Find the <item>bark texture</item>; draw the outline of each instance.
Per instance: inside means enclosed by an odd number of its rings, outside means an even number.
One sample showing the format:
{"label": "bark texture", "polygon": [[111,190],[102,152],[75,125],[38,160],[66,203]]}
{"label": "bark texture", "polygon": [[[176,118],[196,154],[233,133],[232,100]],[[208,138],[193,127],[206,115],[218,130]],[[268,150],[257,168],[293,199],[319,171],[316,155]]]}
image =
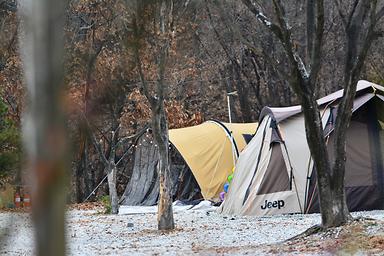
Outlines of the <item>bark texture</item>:
{"label": "bark texture", "polygon": [[110,169],[105,172],[108,173],[108,178],[107,176],[108,181],[108,185],[110,197],[111,205],[111,213],[114,214],[118,214],[118,198],[116,186],[116,175],[117,171],[116,166],[112,166],[112,167],[107,169]]}
{"label": "bark texture", "polygon": [[171,193],[171,188],[172,188],[169,159],[169,155],[168,151],[169,147],[168,134],[168,129],[167,122],[164,109],[164,105],[160,103],[160,105],[156,112],[153,115],[152,119],[154,140],[158,147],[159,153],[159,173],[160,195],[158,207],[158,230],[167,230],[175,228],[173,216],[172,202]]}

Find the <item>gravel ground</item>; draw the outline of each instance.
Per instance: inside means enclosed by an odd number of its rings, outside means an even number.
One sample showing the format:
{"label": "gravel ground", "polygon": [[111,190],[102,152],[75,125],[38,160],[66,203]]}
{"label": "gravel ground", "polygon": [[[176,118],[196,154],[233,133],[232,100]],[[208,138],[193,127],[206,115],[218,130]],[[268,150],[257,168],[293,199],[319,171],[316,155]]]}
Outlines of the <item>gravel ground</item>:
{"label": "gravel ground", "polygon": [[[320,216],[316,214],[300,215],[302,214],[265,217],[239,217],[223,216],[214,212],[194,211],[178,212],[174,214],[177,230],[168,233],[156,231],[157,225],[156,215],[151,213],[135,215],[105,215],[97,213],[97,210],[69,210],[67,216],[67,224],[68,250],[70,255],[189,255],[193,254],[206,255],[242,255],[246,254],[255,255],[263,255],[267,254],[268,245],[275,244],[297,235],[313,225],[320,223]],[[7,236],[6,244],[1,246],[0,255],[33,255],[33,231],[29,214],[25,213],[0,213],[0,227],[2,231],[10,223],[11,231]],[[361,216],[384,220],[384,211],[354,212],[354,216]]]}

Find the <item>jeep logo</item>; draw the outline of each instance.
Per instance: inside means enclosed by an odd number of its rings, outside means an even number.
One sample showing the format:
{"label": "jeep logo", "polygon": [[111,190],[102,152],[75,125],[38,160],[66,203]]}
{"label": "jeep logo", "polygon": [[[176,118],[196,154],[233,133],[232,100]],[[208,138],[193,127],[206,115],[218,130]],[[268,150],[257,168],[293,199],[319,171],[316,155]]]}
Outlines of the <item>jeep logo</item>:
{"label": "jeep logo", "polygon": [[276,208],[280,209],[280,208],[284,207],[285,203],[283,200],[279,200],[271,202],[269,202],[266,200],[265,199],[265,204],[261,206],[261,209],[264,210],[268,208]]}

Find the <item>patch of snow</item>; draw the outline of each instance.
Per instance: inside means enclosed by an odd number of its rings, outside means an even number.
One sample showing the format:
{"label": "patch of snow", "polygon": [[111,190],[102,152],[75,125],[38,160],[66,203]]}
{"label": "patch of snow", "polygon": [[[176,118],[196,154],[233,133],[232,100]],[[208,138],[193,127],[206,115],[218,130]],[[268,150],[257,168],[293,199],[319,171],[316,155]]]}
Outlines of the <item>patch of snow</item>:
{"label": "patch of snow", "polygon": [[191,210],[197,211],[198,210],[213,211],[217,209],[217,207],[212,206],[212,202],[208,201],[209,200],[205,200],[201,202],[197,205],[191,208]]}
{"label": "patch of snow", "polygon": [[263,23],[268,27],[270,27],[272,24],[265,15],[261,12],[259,12],[256,16],[256,17],[259,21]]}
{"label": "patch of snow", "polygon": [[[301,233],[313,225],[320,224],[321,218],[319,214],[294,214],[262,217],[250,216],[224,216],[217,213],[198,210],[175,211],[174,217],[176,225],[176,231],[164,232],[157,231],[157,215],[153,213],[144,213],[128,215],[107,215],[99,214],[94,210],[70,210],[67,214],[67,231],[68,255],[173,255],[189,255],[193,254],[214,255],[242,255],[246,253],[253,255],[268,255],[263,249],[263,245],[276,244]],[[23,213],[0,213],[0,227],[2,231],[10,222],[12,231],[6,244],[0,247],[0,255],[33,255],[33,230],[29,214]],[[368,211],[351,214],[355,217],[361,216],[384,220],[384,211]],[[200,206],[209,204],[204,203]]]}

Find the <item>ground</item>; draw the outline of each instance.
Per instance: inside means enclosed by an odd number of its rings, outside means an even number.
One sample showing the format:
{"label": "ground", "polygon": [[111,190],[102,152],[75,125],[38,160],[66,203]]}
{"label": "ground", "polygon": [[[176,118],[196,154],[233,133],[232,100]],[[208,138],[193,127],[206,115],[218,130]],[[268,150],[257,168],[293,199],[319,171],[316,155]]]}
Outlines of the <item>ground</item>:
{"label": "ground", "polygon": [[[176,230],[169,232],[161,232],[156,230],[157,226],[156,215],[150,213],[134,215],[107,215],[102,213],[102,208],[82,206],[68,208],[67,219],[67,238],[69,255],[219,255],[322,255],[384,255],[384,211],[376,211],[353,213],[354,217],[362,216],[375,219],[356,221],[342,228],[338,228],[304,238],[289,239],[320,223],[320,216],[316,214],[304,215],[300,214],[265,217],[241,217],[223,216],[214,212],[196,211],[187,211],[175,213]],[[0,255],[33,255],[33,232],[29,212],[0,212],[0,228],[4,231],[6,226],[10,226],[10,231],[5,236],[5,244],[0,247]]]}

